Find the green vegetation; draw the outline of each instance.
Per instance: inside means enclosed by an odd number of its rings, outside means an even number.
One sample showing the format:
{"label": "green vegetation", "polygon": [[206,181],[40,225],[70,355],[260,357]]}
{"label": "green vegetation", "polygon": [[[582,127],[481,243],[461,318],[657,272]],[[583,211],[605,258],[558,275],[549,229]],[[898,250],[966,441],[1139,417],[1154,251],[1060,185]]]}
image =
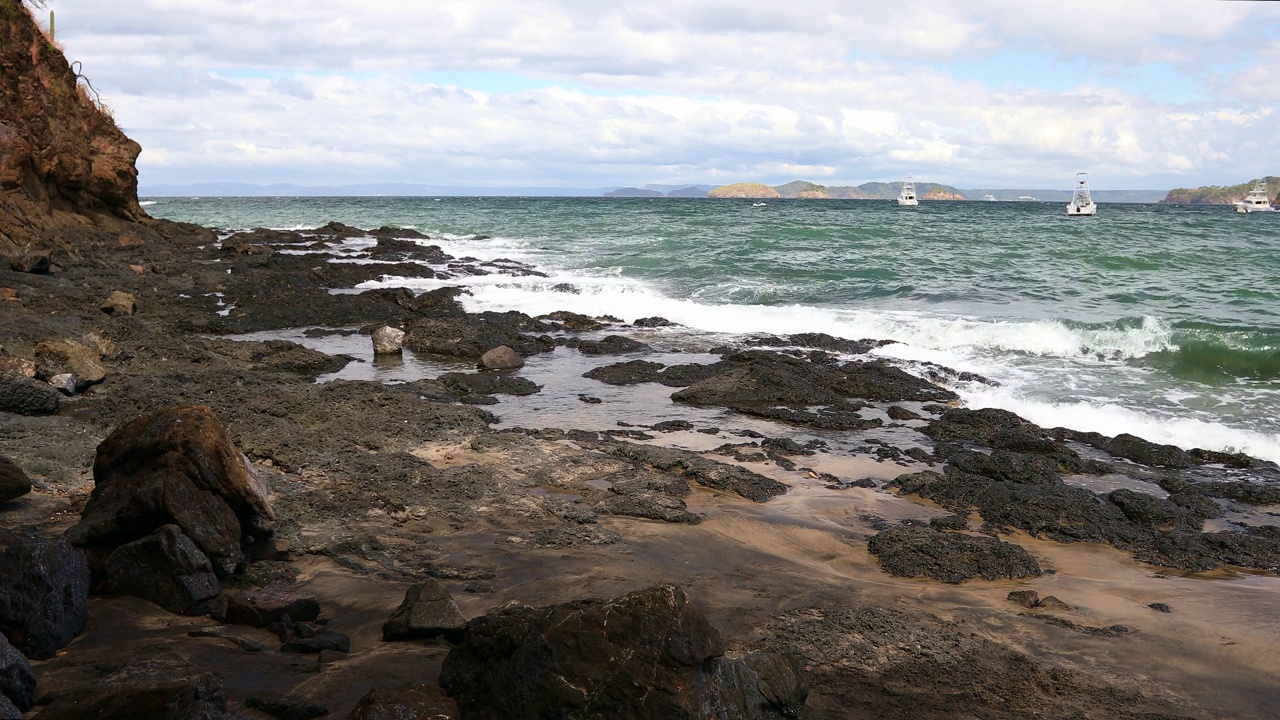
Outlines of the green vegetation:
{"label": "green vegetation", "polygon": [[[1164,204],[1230,204],[1242,200],[1254,186],[1255,179],[1244,183],[1230,186],[1206,186],[1195,188],[1178,188],[1170,191],[1166,197],[1160,202]],[[1280,194],[1280,177],[1268,176],[1266,180],[1268,197],[1275,198]]]}

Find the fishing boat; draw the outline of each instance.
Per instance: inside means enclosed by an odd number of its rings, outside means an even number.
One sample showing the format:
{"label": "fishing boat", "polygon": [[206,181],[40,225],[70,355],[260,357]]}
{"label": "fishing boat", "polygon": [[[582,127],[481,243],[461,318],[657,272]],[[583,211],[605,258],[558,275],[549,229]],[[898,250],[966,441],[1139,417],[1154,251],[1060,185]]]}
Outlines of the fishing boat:
{"label": "fishing boat", "polygon": [[919,204],[914,183],[909,174],[903,183],[897,200],[898,206],[916,206]]}
{"label": "fishing boat", "polygon": [[1071,217],[1094,216],[1097,211],[1097,206],[1091,197],[1087,173],[1081,172],[1076,174],[1076,183],[1072,199],[1066,207],[1067,215]]}
{"label": "fishing boat", "polygon": [[1238,201],[1234,203],[1237,213],[1272,212],[1276,210],[1270,203],[1267,191],[1267,184],[1265,179],[1259,179],[1243,201]]}

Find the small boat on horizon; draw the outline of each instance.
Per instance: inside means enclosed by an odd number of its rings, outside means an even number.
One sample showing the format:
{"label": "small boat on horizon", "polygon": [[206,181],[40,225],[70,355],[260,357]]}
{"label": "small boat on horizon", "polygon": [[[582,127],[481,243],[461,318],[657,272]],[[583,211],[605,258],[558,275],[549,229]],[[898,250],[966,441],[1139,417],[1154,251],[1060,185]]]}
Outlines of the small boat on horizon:
{"label": "small boat on horizon", "polygon": [[1096,216],[1097,204],[1092,200],[1089,187],[1087,173],[1081,172],[1076,174],[1076,184],[1071,202],[1065,207],[1068,217]]}
{"label": "small boat on horizon", "polygon": [[1267,184],[1265,178],[1256,181],[1252,190],[1248,193],[1243,201],[1234,202],[1236,213],[1270,212],[1274,212],[1275,208],[1271,205],[1267,191]]}
{"label": "small boat on horizon", "polygon": [[916,206],[919,204],[914,183],[909,174],[903,183],[897,201],[898,206]]}

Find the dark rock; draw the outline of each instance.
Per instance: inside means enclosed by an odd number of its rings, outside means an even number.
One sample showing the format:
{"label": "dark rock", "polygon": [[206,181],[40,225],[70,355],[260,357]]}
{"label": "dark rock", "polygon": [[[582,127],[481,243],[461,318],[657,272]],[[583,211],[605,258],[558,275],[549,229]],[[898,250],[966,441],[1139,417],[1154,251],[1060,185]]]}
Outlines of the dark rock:
{"label": "dark rock", "polygon": [[461,641],[465,621],[459,609],[446,588],[437,581],[430,578],[409,587],[400,606],[382,626],[383,640],[389,641],[433,638],[442,636],[454,643]]}
{"label": "dark rock", "polygon": [[588,316],[566,311],[558,311],[547,315],[539,316],[538,320],[548,320],[557,322],[564,330],[575,331],[592,331],[602,329],[608,325]]}
{"label": "dark rock", "polygon": [[1039,600],[1036,607],[1060,610],[1072,610],[1072,607],[1054,596],[1047,596]]}
{"label": "dark rock", "polygon": [[717,462],[684,450],[618,442],[601,443],[598,449],[608,454],[632,460],[665,471],[677,473],[705,487],[732,492],[755,502],[766,502],[769,498],[786,493],[786,485],[741,467]]}
{"label": "dark rock", "polygon": [[660,432],[666,432],[692,430],[692,423],[682,420],[670,420],[660,422],[650,426],[649,429]]}
{"label": "dark rock", "polygon": [[32,707],[36,685],[36,679],[27,658],[9,643],[4,636],[0,634],[0,698],[7,698],[19,711],[26,711]]}
{"label": "dark rock", "polygon": [[487,313],[415,318],[409,321],[406,328],[405,345],[415,352],[461,357],[477,361],[490,350],[503,345],[513,348],[521,357],[554,350],[554,343],[542,341],[523,332],[546,332],[550,327],[520,313],[507,313]]}
{"label": "dark rock", "polygon": [[802,717],[808,682],[799,661],[793,658],[761,655],[728,658],[720,635],[679,588],[671,586],[655,586],[610,600],[584,600],[548,607],[510,606],[468,622],[466,639],[446,657],[439,680],[467,718],[514,720],[551,717],[573,719],[603,717],[618,719],[720,717],[748,720]]}
{"label": "dark rock", "polygon": [[1119,507],[1128,519],[1151,530],[1165,532],[1177,529],[1199,531],[1208,517],[1195,511],[1166,499],[1126,489],[1118,489],[1106,496],[1109,502]]}
{"label": "dark rock", "polygon": [[261,589],[228,593],[225,614],[225,622],[256,627],[267,627],[274,623],[288,619],[294,622],[314,620],[319,617],[320,606],[316,597],[280,583],[274,583]]}
{"label": "dark rock", "polygon": [[1171,613],[1172,611],[1171,607],[1168,604],[1160,602],[1149,603],[1147,607],[1162,613]]}
{"label": "dark rock", "polygon": [[262,652],[266,647],[256,640],[242,636],[236,634],[228,628],[220,626],[192,629],[187,633],[191,637],[206,637],[226,640],[234,644],[247,652]]}
{"label": "dark rock", "polygon": [[485,352],[481,355],[479,363],[482,368],[494,370],[502,370],[517,369],[524,366],[524,360],[515,350],[505,345],[501,345]]}
{"label": "dark rock", "polygon": [[1103,637],[1120,637],[1132,633],[1132,629],[1123,625],[1115,625],[1104,627],[1100,627],[1081,625],[1065,618],[1043,614],[1029,614],[1030,617],[1082,634]]}
{"label": "dark rock", "polygon": [[600,381],[612,385],[625,385],[656,381],[659,372],[663,370],[664,366],[658,363],[641,360],[631,361],[598,367],[584,373],[583,377]]}
{"label": "dark rock", "polygon": [[578,399],[582,402],[589,404],[600,404],[603,402],[600,398],[584,394],[579,394]]}
{"label": "dark rock", "polygon": [[1107,443],[1104,449],[1114,456],[1125,458],[1144,465],[1177,468],[1186,468],[1193,464],[1186,452],[1176,446],[1153,443],[1129,434],[1120,434]]}
{"label": "dark rock", "polygon": [[609,497],[595,506],[596,511],[605,514],[650,519],[673,523],[696,524],[701,523],[701,517],[688,511],[686,503],[679,498],[652,491],[638,491]]}
{"label": "dark rock", "polygon": [[1041,602],[1038,593],[1033,590],[1022,590],[1020,591],[1012,591],[1007,595],[1007,599],[1020,605],[1026,608],[1034,608]]}
{"label": "dark rock", "polygon": [[57,693],[38,715],[43,720],[199,720],[231,720],[239,716],[228,712],[227,699],[220,681],[213,673],[203,671],[178,657],[161,656],[139,661],[83,687]]}
{"label": "dark rock", "polygon": [[346,720],[454,720],[460,717],[457,704],[438,686],[430,684],[417,684],[397,689],[375,687],[361,699]]}
{"label": "dark rock", "polygon": [[61,402],[61,395],[59,391],[45,382],[21,375],[0,373],[0,411],[24,415],[41,415],[58,413]]}
{"label": "dark rock", "polygon": [[610,335],[599,341],[582,341],[577,348],[582,353],[592,355],[612,355],[651,351],[650,346],[623,336]]}
{"label": "dark rock", "polygon": [[219,595],[221,587],[208,559],[176,525],[164,525],[151,534],[139,540],[119,546],[107,557],[104,567],[108,592],[135,596],[152,602],[173,613],[200,613],[208,610],[202,603]]}
{"label": "dark rock", "polygon": [[163,525],[176,524],[209,559],[220,578],[230,575],[245,558],[244,548],[272,536],[274,515],[267,501],[267,490],[248,461],[234,446],[209,407],[189,406],[158,411],[134,420],[117,429],[98,446],[94,467],[95,487],[78,523],[66,532],[74,545],[105,555],[121,545],[142,538]]}
{"label": "dark rock", "polygon": [[17,708],[7,696],[0,694],[0,720],[22,720],[24,716],[22,711]]}
{"label": "dark rock", "polygon": [[478,373],[445,373],[437,379],[450,390],[462,395],[473,394],[489,395],[494,394],[506,394],[520,396],[530,395],[540,391],[541,387],[526,378],[505,373],[487,372]]}
{"label": "dark rock", "polygon": [[939,531],[925,525],[909,525],[894,528],[881,532],[868,540],[868,549],[877,559],[883,569],[891,574],[906,577],[928,576],[949,583],[957,583],[976,577],[988,579],[1035,577],[1041,575],[1041,569],[1033,557],[1022,547],[991,538]]}
{"label": "dark rock", "polygon": [[52,540],[0,529],[0,579],[0,630],[16,648],[29,658],[40,661],[50,658],[83,630],[88,618],[89,569],[83,555],[61,538]]}
{"label": "dark rock", "polygon": [[329,714],[329,710],[322,706],[302,700],[287,698],[276,698],[250,697],[246,702],[246,707],[257,710],[282,720],[312,720]]}
{"label": "dark rock", "polygon": [[327,650],[347,653],[350,649],[350,637],[346,634],[327,629],[311,638],[298,638],[284,643],[280,648],[280,652],[286,652],[307,654],[318,653]]}
{"label": "dark rock", "polygon": [[29,493],[32,487],[31,481],[24,471],[8,458],[0,454],[0,505]]}
{"label": "dark rock", "polygon": [[959,515],[946,515],[948,516],[935,517],[930,519],[929,524],[933,527],[940,530],[945,530],[962,531],[968,529],[968,519]]}
{"label": "dark rock", "polygon": [[636,327],[648,328],[659,327],[666,327],[674,324],[670,321],[661,317],[654,316],[652,317],[640,318],[631,323]]}

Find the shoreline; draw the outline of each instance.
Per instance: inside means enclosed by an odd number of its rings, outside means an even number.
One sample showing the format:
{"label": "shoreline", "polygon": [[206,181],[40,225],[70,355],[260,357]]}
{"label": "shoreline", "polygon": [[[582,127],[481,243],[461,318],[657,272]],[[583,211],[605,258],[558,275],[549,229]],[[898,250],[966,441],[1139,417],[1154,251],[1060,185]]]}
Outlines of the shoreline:
{"label": "shoreline", "polygon": [[[646,382],[613,386],[581,375],[637,359],[673,366],[732,362],[736,352],[758,353],[723,372],[808,372],[839,365],[819,350],[731,348],[724,353],[642,351],[590,356],[570,344],[634,334],[622,323],[584,330],[581,315],[540,321],[556,328],[514,334],[552,343],[513,374],[543,387],[526,396],[461,393],[435,376],[475,367],[467,355],[364,367],[306,346],[314,342],[336,351],[368,342],[373,327],[448,320],[489,332],[499,320],[393,290],[334,295],[382,268],[325,265],[321,256],[286,255],[302,236],[282,232],[216,241],[211,230],[157,222],[127,247],[113,238],[57,258],[52,275],[0,271],[0,286],[15,287],[20,298],[0,320],[5,353],[22,358],[45,340],[99,333],[115,347],[100,358],[108,374],[52,416],[0,415],[0,452],[22,466],[37,485],[32,493],[0,506],[0,522],[56,536],[77,520],[91,488],[94,448],[113,428],[146,411],[196,402],[210,406],[271,491],[283,558],[351,638],[352,653],[324,666],[271,652],[250,656],[221,641],[187,637],[187,630],[209,620],[180,618],[132,597],[92,597],[90,626],[63,656],[34,664],[41,694],[70,690],[93,679],[96,667],[162,649],[219,674],[234,706],[251,717],[265,717],[243,703],[262,692],[303,697],[343,717],[375,680],[436,683],[448,643],[381,643],[377,629],[413,579],[435,576],[446,585],[468,620],[513,601],[534,606],[616,594],[673,581],[699,600],[735,650],[797,652],[810,670],[809,718],[850,717],[879,708],[882,717],[1054,717],[1074,709],[1086,717],[1267,717],[1280,668],[1280,638],[1265,622],[1280,609],[1280,579],[1274,569],[1245,570],[1226,563],[1213,572],[1191,574],[1134,560],[1133,552],[1096,541],[1061,543],[1006,526],[999,539],[1024,547],[1051,573],[1034,579],[968,580],[960,584],[890,575],[867,550],[866,539],[906,520],[952,516],[953,509],[884,487],[899,475],[945,469],[971,447],[1026,456],[1029,444],[1014,450],[969,438],[950,451],[920,431],[946,418],[946,403],[888,396],[845,414],[813,413],[812,399],[780,404],[804,422],[848,425],[829,430],[768,418],[769,407],[674,403],[669,396],[692,387]],[[657,468],[656,461],[619,456],[618,443],[683,453],[790,485],[786,492],[762,503],[694,481],[682,502],[701,522],[672,522],[600,511],[610,480],[621,468]],[[1220,463],[1249,461],[1224,455],[1178,468],[1144,466],[1096,448],[1115,441],[1026,429],[1076,461],[1099,461],[1156,496],[1172,477],[1200,488],[1274,474],[1264,462],[1233,470]],[[1074,608],[1047,613],[1085,628],[1125,625],[1135,631],[1122,637],[1095,636],[1048,622],[1004,597],[1023,588],[1057,596]],[[402,241],[389,229],[370,250],[393,257],[402,271],[430,247]],[[1280,506],[1224,500],[1233,520],[1272,524]],[[139,309],[132,315],[104,315],[97,307],[113,289],[134,294]],[[810,455],[761,447],[766,438],[827,442]],[[305,327],[362,328],[360,334],[302,338]],[[956,535],[986,537],[977,512]],[[673,419],[690,423],[671,432],[646,427]],[[1147,602],[1167,602],[1172,616],[1147,608]],[[919,418],[892,420],[891,405]],[[356,369],[378,380],[344,380]],[[285,331],[300,342],[265,338]],[[268,668],[255,680],[246,666]],[[653,332],[634,335],[656,345]]]}

